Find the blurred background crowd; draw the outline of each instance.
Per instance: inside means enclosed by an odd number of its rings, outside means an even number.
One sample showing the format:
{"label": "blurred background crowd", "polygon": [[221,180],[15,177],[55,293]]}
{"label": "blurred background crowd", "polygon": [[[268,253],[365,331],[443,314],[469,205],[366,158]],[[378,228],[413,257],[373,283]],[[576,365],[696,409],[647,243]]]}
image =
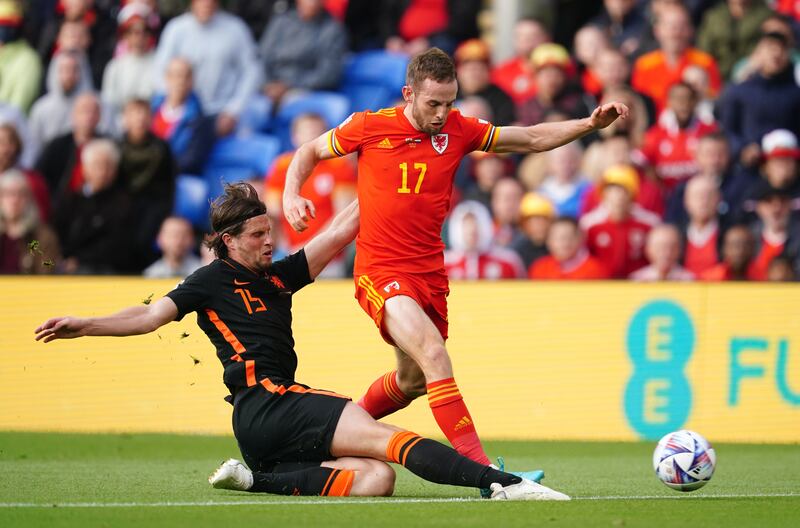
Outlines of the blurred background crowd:
{"label": "blurred background crowd", "polygon": [[[357,173],[353,157],[321,162],[301,192],[317,205],[317,218],[308,231],[298,235],[283,221],[280,196],[293,149],[341,122],[351,112],[397,105],[409,56],[436,45],[456,58],[460,112],[501,125],[526,125],[587,116],[598,104],[617,100],[630,106],[630,117],[579,141],[546,153],[518,157],[476,152],[466,158],[456,175],[452,210],[444,231],[446,269],[452,279],[576,279],[789,281],[800,273],[800,183],[798,179],[800,120],[800,0],[781,0],[127,0],[0,0],[0,274],[143,274],[149,277],[185,276],[211,258],[202,247],[209,201],[221,193],[223,182],[247,180],[261,192],[273,220],[277,257],[297,250],[355,196]],[[345,277],[352,273],[352,248],[326,268],[325,277]]]}

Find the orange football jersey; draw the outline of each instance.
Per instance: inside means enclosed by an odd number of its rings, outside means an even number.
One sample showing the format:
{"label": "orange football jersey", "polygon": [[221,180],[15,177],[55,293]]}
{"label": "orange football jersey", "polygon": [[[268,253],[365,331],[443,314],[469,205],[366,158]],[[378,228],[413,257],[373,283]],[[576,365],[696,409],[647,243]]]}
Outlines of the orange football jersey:
{"label": "orange football jersey", "polygon": [[462,116],[458,110],[452,110],[440,134],[432,135],[416,130],[403,113],[403,106],[372,112],[356,112],[328,134],[329,150],[337,157],[358,151],[358,195],[360,207],[360,232],[358,236],[355,275],[366,274],[377,268],[388,268],[408,273],[422,273],[443,269],[444,244],[441,238],[442,225],[449,210],[455,172],[464,155],[474,150],[491,150],[496,143],[500,129],[487,122]]}

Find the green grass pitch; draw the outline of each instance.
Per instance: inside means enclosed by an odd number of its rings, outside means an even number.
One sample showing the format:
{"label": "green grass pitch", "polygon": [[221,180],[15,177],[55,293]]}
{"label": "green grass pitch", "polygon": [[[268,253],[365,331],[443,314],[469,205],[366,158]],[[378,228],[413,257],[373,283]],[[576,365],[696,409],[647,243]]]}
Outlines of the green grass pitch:
{"label": "green grass pitch", "polygon": [[507,442],[487,442],[489,453],[504,455],[510,469],[546,469],[545,483],[574,497],[567,503],[480,501],[471,489],[427,484],[399,467],[395,497],[376,499],[328,499],[309,497],[284,497],[213,490],[205,480],[222,459],[239,455],[233,438],[223,437],[155,435],[93,435],[0,433],[0,526],[110,526],[189,526],[195,527],[284,526],[358,527],[363,526],[441,527],[491,526],[496,528],[512,526],[607,526],[612,527],[649,526],[733,527],[800,526],[800,445],[715,445],[718,458],[717,472],[709,485],[693,493],[674,492],[657,481],[650,466],[653,443]]}

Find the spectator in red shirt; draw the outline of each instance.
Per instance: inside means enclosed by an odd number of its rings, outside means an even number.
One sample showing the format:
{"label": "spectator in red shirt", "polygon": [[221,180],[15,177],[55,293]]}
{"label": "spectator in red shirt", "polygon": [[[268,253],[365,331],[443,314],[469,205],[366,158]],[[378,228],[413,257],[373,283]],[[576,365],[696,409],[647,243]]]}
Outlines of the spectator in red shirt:
{"label": "spectator in red shirt", "polygon": [[667,107],[660,115],[657,124],[650,128],[646,134],[640,150],[645,159],[654,171],[656,176],[668,193],[672,191],[677,184],[694,176],[698,171],[695,155],[699,138],[718,129],[716,124],[702,122],[695,113],[698,97],[692,87],[683,82],[679,82],[670,87]]}
{"label": "spectator in red shirt", "polygon": [[536,92],[535,71],[530,62],[530,57],[532,53],[539,45],[552,40],[550,32],[542,22],[534,18],[522,18],[517,21],[514,27],[513,37],[514,57],[502,63],[493,69],[491,75],[491,81],[505,91],[517,105],[534,96]]}
{"label": "spectator in red shirt", "polygon": [[596,73],[596,69],[598,65],[598,58],[602,52],[610,48],[610,43],[607,34],[597,26],[591,25],[587,25],[582,28],[575,34],[573,46],[574,53],[580,73],[580,78],[583,91],[597,98],[600,96],[603,86]]}
{"label": "spectator in red shirt", "polygon": [[590,255],[584,244],[584,237],[575,219],[566,217],[556,219],[552,224],[547,237],[547,247],[550,254],[541,258],[533,263],[529,268],[528,275],[530,279],[553,280],[581,280],[606,279],[610,276],[604,265],[596,258]]}
{"label": "spectator in red shirt", "polygon": [[17,169],[21,170],[25,175],[38,209],[39,218],[46,223],[50,220],[51,210],[51,204],[50,193],[46,181],[37,171],[24,169],[19,166],[19,160],[23,150],[23,144],[18,131],[11,122],[0,124],[0,181],[7,172],[13,172]]}
{"label": "spectator in red shirt", "polygon": [[630,275],[630,279],[637,281],[691,281],[695,279],[695,275],[690,271],[682,267],[679,262],[681,250],[681,235],[677,228],[670,224],[662,224],[653,228],[648,235],[645,250],[649,265],[634,272]]}
{"label": "spectator in red shirt", "polygon": [[484,205],[473,201],[465,201],[456,206],[450,216],[448,226],[449,249],[444,253],[445,267],[449,279],[466,279],[470,280],[485,279],[511,279],[524,277],[524,270],[522,262],[516,253],[508,249],[496,246],[493,242],[493,229],[491,215]]}
{"label": "spectator in red shirt", "polygon": [[788,255],[794,262],[800,254],[800,225],[792,219],[791,198],[787,190],[775,188],[765,182],[757,193],[756,213],[759,219],[752,224],[754,233],[760,233],[760,237],[756,239],[755,258],[747,271],[752,280],[766,280],[768,266],[772,259],[779,255]]}
{"label": "spectator in red shirt", "polygon": [[[299,250],[312,238],[324,229],[335,216],[355,198],[356,172],[351,160],[347,158],[333,158],[319,163],[301,189],[301,193],[313,201],[316,208],[315,217],[310,219],[306,231],[298,232],[291,228],[282,213],[282,197],[286,176],[286,172],[295,152],[288,152],[278,157],[265,180],[265,203],[276,224],[281,225],[281,238],[287,252],[293,253]],[[316,114],[302,114],[292,122],[292,141],[295,146],[299,146],[322,135],[328,128],[324,119]],[[327,278],[344,276],[344,259],[342,255],[332,260],[319,276]]]}
{"label": "spectator in red shirt", "polygon": [[698,276],[707,270],[715,266],[719,261],[719,253],[718,249],[722,241],[722,222],[718,212],[721,201],[720,192],[716,180],[709,176],[696,176],[687,183],[685,192],[683,197],[685,209],[688,214],[688,221],[684,229],[685,242],[683,254],[684,266],[691,272]]}
{"label": "spectator in red shirt", "polygon": [[539,259],[547,255],[546,241],[551,224],[556,215],[556,210],[553,204],[545,197],[536,193],[529,192],[525,194],[520,204],[520,233],[512,244],[512,248],[522,259],[526,270]]}
{"label": "spectator in red shirt", "polygon": [[600,190],[602,198],[600,205],[581,218],[580,225],[586,234],[589,251],[603,263],[610,272],[613,278],[626,278],[633,272],[647,265],[644,250],[647,233],[661,221],[658,216],[641,208],[634,201],[639,188],[639,176],[632,166],[616,165],[609,168],[604,172]]}
{"label": "spectator in red shirt", "polygon": [[659,49],[641,56],[636,62],[633,69],[632,84],[634,88],[652,97],[656,104],[659,112],[666,106],[668,88],[682,79],[683,71],[690,65],[700,66],[709,73],[711,88],[715,95],[719,92],[722,82],[715,60],[712,56],[691,46],[694,30],[688,11],[680,4],[675,4],[662,10],[655,22],[654,33],[659,45]]}
{"label": "spectator in red shirt", "polygon": [[741,281],[752,280],[747,271],[754,256],[754,242],[753,235],[746,225],[735,225],[726,231],[722,247],[722,254],[723,262],[701,273],[700,279],[706,281]]}

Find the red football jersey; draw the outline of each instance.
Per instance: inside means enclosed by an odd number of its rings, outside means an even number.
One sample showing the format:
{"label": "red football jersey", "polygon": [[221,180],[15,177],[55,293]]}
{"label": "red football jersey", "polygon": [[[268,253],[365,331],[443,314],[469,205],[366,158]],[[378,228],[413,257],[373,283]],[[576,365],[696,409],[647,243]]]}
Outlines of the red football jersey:
{"label": "red football jersey", "polygon": [[452,110],[441,132],[433,136],[415,129],[403,113],[404,106],[372,112],[357,112],[327,134],[330,152],[339,156],[358,151],[358,195],[360,207],[360,232],[357,239],[355,275],[369,274],[370,270],[390,268],[404,273],[420,273],[442,270],[444,244],[441,238],[442,225],[449,210],[455,172],[465,154],[474,150],[492,150],[501,129],[485,121],[464,117],[456,110]]}

